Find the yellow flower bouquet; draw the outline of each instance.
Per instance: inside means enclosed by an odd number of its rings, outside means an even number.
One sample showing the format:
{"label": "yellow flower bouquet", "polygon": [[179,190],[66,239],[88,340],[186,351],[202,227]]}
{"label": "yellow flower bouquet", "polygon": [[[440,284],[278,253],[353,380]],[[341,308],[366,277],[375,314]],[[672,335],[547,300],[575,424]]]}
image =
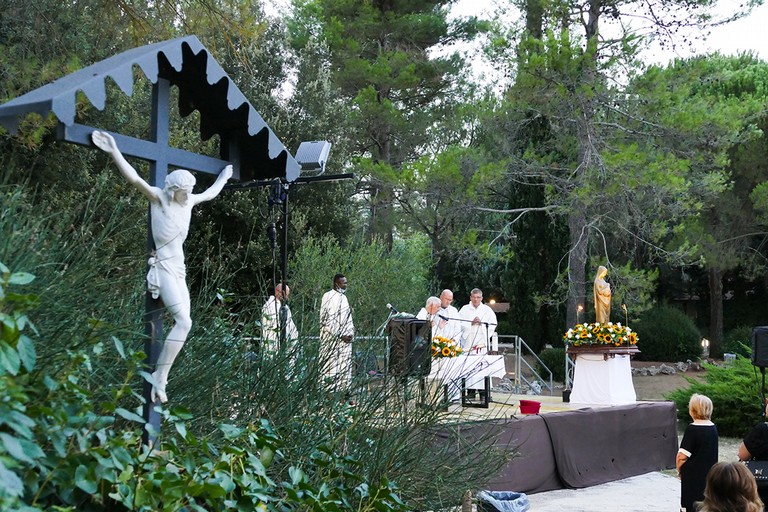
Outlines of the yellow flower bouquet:
{"label": "yellow flower bouquet", "polygon": [[638,340],[638,335],[627,326],[623,326],[619,323],[608,322],[603,324],[595,322],[596,323],[589,323],[578,324],[564,334],[563,340],[566,345],[579,346],[633,346],[637,344]]}
{"label": "yellow flower bouquet", "polygon": [[451,339],[440,336],[435,336],[432,341],[431,352],[433,358],[449,358],[458,356],[462,353],[462,349],[457,342]]}

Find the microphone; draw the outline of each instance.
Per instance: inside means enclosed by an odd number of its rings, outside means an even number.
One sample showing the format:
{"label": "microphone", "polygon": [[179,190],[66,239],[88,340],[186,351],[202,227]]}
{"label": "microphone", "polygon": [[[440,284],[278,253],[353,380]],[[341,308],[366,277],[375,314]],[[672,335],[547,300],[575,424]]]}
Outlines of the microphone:
{"label": "microphone", "polygon": [[448,321],[451,319],[443,315],[439,314],[438,316],[443,320]]}
{"label": "microphone", "polygon": [[392,313],[393,314],[397,314],[399,313],[397,309],[393,307],[389,302],[388,304],[387,302],[386,307],[389,308]]}

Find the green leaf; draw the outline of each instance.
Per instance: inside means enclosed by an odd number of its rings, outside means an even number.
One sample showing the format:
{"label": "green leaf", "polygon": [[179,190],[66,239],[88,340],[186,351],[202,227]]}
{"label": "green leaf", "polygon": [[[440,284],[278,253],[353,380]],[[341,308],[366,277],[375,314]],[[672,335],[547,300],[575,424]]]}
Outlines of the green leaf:
{"label": "green leaf", "polygon": [[171,414],[182,420],[189,420],[194,418],[194,416],[189,409],[181,406],[173,406],[170,410]]}
{"label": "green leaf", "polygon": [[19,272],[11,274],[8,280],[8,284],[24,285],[32,282],[36,277],[32,274],[24,272]]}
{"label": "green leaf", "polygon": [[175,421],[174,426],[176,430],[181,436],[181,437],[186,439],[187,433],[186,427],[184,423],[182,422],[176,422]]}
{"label": "green leaf", "polygon": [[244,431],[240,428],[230,424],[221,424],[219,427],[224,434],[227,439],[232,439],[238,437]]}
{"label": "green leaf", "polygon": [[24,486],[22,481],[17,474],[11,471],[3,464],[2,460],[0,460],[0,489],[2,489],[2,494],[19,497],[23,495],[24,491]]}
{"label": "green leaf", "polygon": [[35,421],[30,418],[21,412],[15,410],[11,410],[3,420],[5,424],[6,424],[17,433],[25,438],[29,439],[33,437],[33,433],[31,429],[35,426]]}
{"label": "green leaf", "polygon": [[289,473],[291,480],[292,485],[298,485],[304,478],[304,474],[301,469],[294,467],[289,467]]}
{"label": "green leaf", "polygon": [[95,494],[98,489],[97,481],[95,478],[86,466],[81,465],[77,467],[75,474],[75,486],[89,494]]}
{"label": "green leaf", "polygon": [[17,346],[17,350],[22,363],[27,371],[31,371],[35,368],[36,354],[34,344],[30,338],[25,335],[21,335]]}
{"label": "green leaf", "polygon": [[137,414],[133,412],[127,410],[123,408],[116,408],[115,413],[125,419],[143,424],[145,423],[145,419]]}
{"label": "green leaf", "polygon": [[12,347],[6,343],[0,343],[0,374],[4,373],[8,373],[12,375],[17,375],[20,368],[20,360],[18,352]]}
{"label": "green leaf", "polygon": [[0,433],[0,439],[8,454],[18,460],[25,462],[29,464],[33,464],[35,458],[39,458],[45,456],[40,447],[33,443],[22,439],[19,439],[7,433]]}
{"label": "green leaf", "polygon": [[215,471],[215,477],[218,481],[218,485],[227,493],[233,492],[236,486],[232,479],[230,475],[222,471]]}
{"label": "green leaf", "polygon": [[122,343],[117,337],[113,336],[112,335],[112,339],[116,349],[118,353],[123,359],[126,357],[124,347]]}

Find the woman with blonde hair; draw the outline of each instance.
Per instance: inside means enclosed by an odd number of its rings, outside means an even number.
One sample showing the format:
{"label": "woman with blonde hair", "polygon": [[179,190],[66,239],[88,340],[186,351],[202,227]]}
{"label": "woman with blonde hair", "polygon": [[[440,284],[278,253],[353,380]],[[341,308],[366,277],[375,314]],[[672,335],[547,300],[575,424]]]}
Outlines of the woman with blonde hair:
{"label": "woman with blonde hair", "polygon": [[756,482],[749,470],[741,462],[717,462],[710,470],[707,476],[703,502],[699,504],[698,512],[762,512],[764,506],[758,494]]}
{"label": "woman with blonde hair", "polygon": [[686,427],[676,458],[676,466],[681,482],[681,510],[688,512],[694,512],[694,502],[703,500],[707,474],[710,469],[718,460],[718,444],[719,438],[716,426],[711,420],[713,408],[712,402],[707,396],[699,394],[693,394],[689,401],[689,413],[693,422]]}

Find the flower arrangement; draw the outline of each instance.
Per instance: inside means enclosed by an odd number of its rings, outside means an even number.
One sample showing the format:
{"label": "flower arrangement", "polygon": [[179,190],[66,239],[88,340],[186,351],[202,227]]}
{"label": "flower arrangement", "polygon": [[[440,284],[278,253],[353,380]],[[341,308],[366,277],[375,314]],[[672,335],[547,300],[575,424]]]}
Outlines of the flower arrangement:
{"label": "flower arrangement", "polygon": [[437,336],[433,338],[431,349],[432,357],[437,358],[448,358],[455,357],[461,354],[463,351],[456,341],[441,336]]}
{"label": "flower arrangement", "polygon": [[589,323],[578,324],[564,334],[563,340],[566,345],[581,346],[632,346],[637,344],[638,340],[638,335],[627,326],[623,326],[619,323],[608,322],[603,324],[595,322],[596,323]]}

